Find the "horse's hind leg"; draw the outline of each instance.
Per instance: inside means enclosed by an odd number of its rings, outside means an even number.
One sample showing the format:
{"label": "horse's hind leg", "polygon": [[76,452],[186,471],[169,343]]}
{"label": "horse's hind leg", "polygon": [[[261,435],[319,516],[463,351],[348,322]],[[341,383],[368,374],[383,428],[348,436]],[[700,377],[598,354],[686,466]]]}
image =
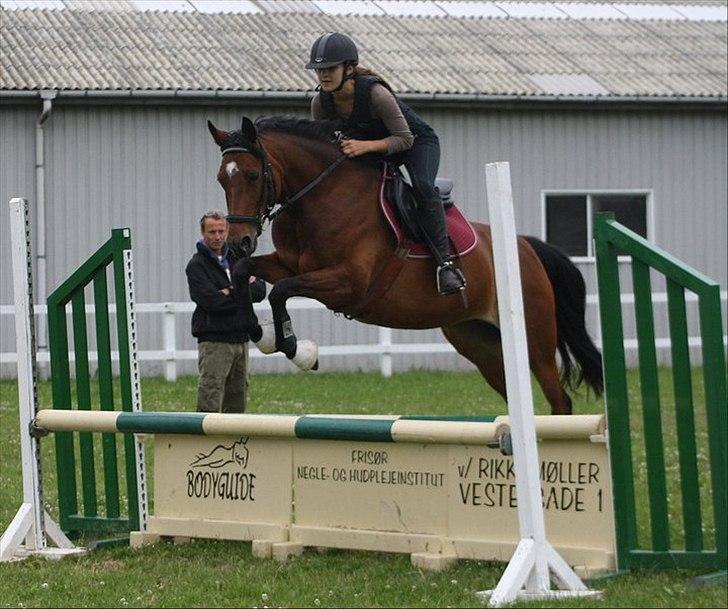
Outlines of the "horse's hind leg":
{"label": "horse's hind leg", "polygon": [[538,361],[531,361],[531,368],[546,398],[551,406],[551,414],[572,414],[572,406],[571,399],[562,387],[558,367],[553,355]]}
{"label": "horse's hind leg", "polygon": [[[528,338],[529,361],[530,367],[551,407],[551,414],[572,414],[572,409],[571,399],[564,390],[556,360],[557,342],[558,334],[553,299],[548,297],[552,292],[548,287],[533,285],[529,294],[536,294],[524,303],[526,330]],[[543,297],[538,297],[538,288],[543,288]]]}
{"label": "horse's hind leg", "polygon": [[[494,325],[478,320],[471,320],[441,329],[446,337],[453,345],[458,352],[474,364],[488,383],[492,387],[507,401],[505,374],[499,330]],[[550,355],[546,350],[530,347],[529,352],[530,366],[547,400],[550,404],[552,414],[571,414],[571,401],[561,385],[558,368],[554,355],[556,346]]]}
{"label": "horse's hind leg", "polygon": [[443,333],[449,342],[455,347],[456,351],[475,365],[488,383],[492,387],[507,401],[507,397],[505,377],[499,330],[494,326],[484,321],[476,320],[471,320],[442,328]]}

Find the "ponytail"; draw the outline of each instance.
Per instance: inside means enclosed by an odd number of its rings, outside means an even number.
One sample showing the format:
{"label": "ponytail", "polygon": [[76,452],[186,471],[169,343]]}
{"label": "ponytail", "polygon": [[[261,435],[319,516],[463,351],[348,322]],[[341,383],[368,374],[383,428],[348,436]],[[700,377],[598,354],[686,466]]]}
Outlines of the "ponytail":
{"label": "ponytail", "polygon": [[371,76],[375,77],[381,81],[387,88],[391,90],[391,86],[387,83],[385,79],[381,77],[378,73],[368,68],[355,64],[354,69],[353,76]]}

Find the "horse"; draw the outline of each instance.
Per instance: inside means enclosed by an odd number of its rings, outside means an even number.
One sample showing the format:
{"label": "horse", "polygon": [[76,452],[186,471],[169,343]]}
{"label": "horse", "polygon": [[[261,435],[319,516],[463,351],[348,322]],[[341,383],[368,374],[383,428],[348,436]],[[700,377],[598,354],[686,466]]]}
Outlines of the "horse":
{"label": "horse", "polygon": [[[247,318],[250,337],[264,353],[281,351],[301,367],[317,369],[317,356],[309,341],[297,341],[285,303],[289,297],[300,296],[316,299],[330,309],[364,323],[402,329],[440,328],[457,352],[474,364],[488,383],[507,401],[504,367],[501,347],[490,229],[487,224],[471,223],[478,236],[477,246],[458,261],[468,283],[462,293],[444,296],[437,293],[432,260],[404,259],[395,275],[383,280],[392,259],[397,255],[395,238],[379,207],[382,163],[344,157],[332,135],[335,123],[284,117],[263,117],[254,122],[244,116],[240,131],[219,130],[208,120],[209,131],[222,152],[217,180],[225,192],[229,223],[228,245],[237,259],[233,267],[234,293]],[[530,368],[550,405],[552,414],[571,414],[573,405],[567,391],[585,383],[598,397],[603,391],[601,357],[585,327],[586,289],[580,271],[562,251],[535,238],[518,236],[518,247]],[[253,274],[273,285],[269,297],[273,317],[272,325],[259,322],[253,310],[247,285]],[[270,221],[274,251],[264,255],[253,255],[266,221]]]}

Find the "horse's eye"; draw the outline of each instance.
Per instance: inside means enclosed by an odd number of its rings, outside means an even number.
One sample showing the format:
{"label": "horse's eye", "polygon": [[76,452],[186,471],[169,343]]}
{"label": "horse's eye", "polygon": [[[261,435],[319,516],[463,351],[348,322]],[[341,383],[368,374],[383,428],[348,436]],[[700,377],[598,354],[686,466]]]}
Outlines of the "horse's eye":
{"label": "horse's eye", "polygon": [[245,172],[245,180],[251,183],[256,181],[259,177],[259,172],[251,170]]}

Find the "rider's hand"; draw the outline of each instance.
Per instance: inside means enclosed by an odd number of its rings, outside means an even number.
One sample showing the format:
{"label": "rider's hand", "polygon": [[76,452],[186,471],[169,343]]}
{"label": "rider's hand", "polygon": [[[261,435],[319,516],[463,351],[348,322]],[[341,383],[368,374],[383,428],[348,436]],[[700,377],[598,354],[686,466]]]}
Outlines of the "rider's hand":
{"label": "rider's hand", "polygon": [[363,141],[351,139],[348,139],[341,142],[340,146],[343,154],[349,158],[352,158],[366,154],[374,151],[370,141]]}

